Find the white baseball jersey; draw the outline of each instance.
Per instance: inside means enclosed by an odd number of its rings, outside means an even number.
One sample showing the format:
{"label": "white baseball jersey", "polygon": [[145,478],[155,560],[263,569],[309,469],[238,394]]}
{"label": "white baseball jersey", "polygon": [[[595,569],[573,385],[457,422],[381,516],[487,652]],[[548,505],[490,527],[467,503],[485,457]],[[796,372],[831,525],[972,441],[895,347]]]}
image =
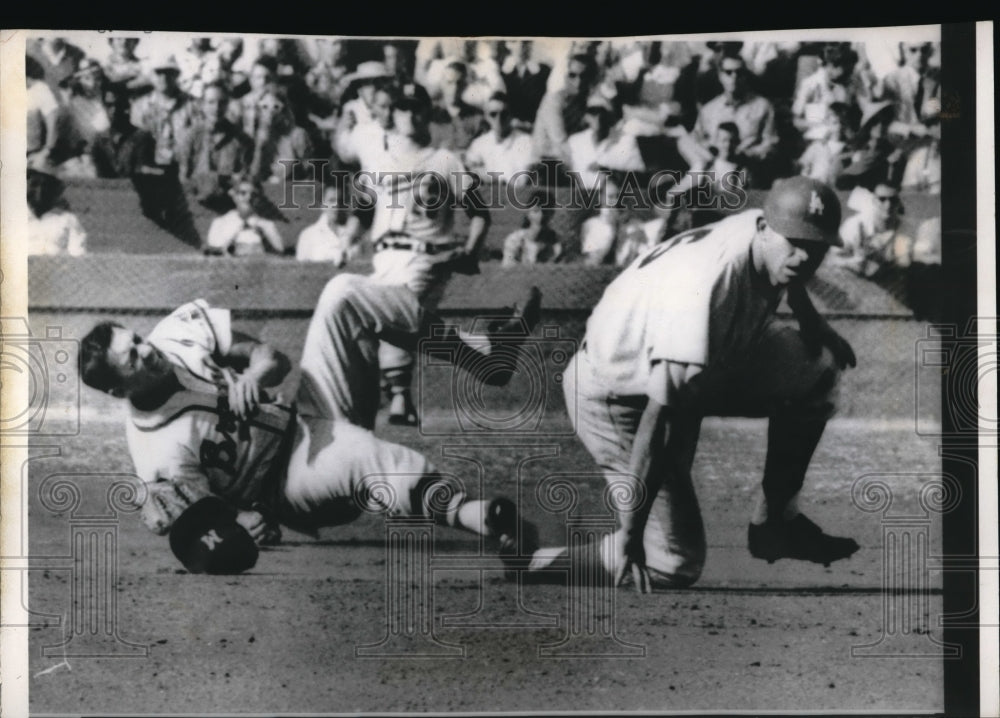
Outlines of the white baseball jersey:
{"label": "white baseball jersey", "polygon": [[662,375],[654,375],[654,366],[682,367],[678,372],[671,370],[668,381],[676,388],[705,368],[721,368],[738,362],[765,329],[781,299],[781,293],[753,269],[750,248],[760,210],[750,210],[707,226],[684,232],[644,252],[608,286],[587,322],[585,356],[593,381],[581,381],[581,392],[626,396],[646,394],[664,404],[669,404]]}
{"label": "white baseball jersey", "polygon": [[386,169],[375,188],[377,199],[371,234],[373,240],[420,242],[428,244],[428,249],[387,248],[377,252],[373,259],[373,277],[381,283],[405,285],[422,298],[427,298],[435,288],[440,288],[442,275],[435,270],[436,265],[450,258],[449,250],[461,244],[453,235],[455,208],[460,206],[472,181],[459,158],[448,150],[432,148],[395,147],[390,144]]}
{"label": "white baseball jersey", "polygon": [[204,300],[196,300],[180,307],[159,323],[147,337],[148,342],[162,352],[174,365],[174,372],[182,387],[161,406],[151,411],[141,411],[131,405],[126,430],[129,448],[138,477],[145,482],[176,479],[193,482],[240,507],[246,507],[274,492],[275,488],[266,482],[279,477],[287,458],[279,450],[292,416],[290,408],[273,403],[263,403],[250,419],[241,421],[230,411],[224,374],[233,370],[219,366],[233,342],[228,310],[211,308]]}
{"label": "white baseball jersey", "polygon": [[448,150],[427,147],[423,148],[400,148],[390,152],[388,171],[382,171],[374,188],[377,198],[371,234],[374,241],[389,235],[400,235],[432,243],[453,242],[454,208],[459,205],[472,182],[459,158]]}

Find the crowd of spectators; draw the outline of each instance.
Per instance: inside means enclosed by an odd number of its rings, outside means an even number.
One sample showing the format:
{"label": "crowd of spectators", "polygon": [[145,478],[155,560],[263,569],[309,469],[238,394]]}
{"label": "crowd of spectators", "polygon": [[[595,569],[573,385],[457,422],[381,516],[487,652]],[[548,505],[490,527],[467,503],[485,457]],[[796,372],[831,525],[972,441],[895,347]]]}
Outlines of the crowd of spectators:
{"label": "crowd of spectators", "polygon": [[[450,149],[486,182],[506,184],[543,163],[558,167],[551,183],[595,188],[603,179],[673,170],[681,177],[675,192],[698,186],[710,193],[768,188],[776,178],[802,173],[853,193],[844,231],[849,253],[840,263],[866,277],[874,266],[939,263],[940,241],[931,227],[886,241],[881,197],[887,192],[940,193],[939,113],[941,96],[938,45],[924,42],[900,42],[893,67],[873,62],[863,42],[732,42],[576,41],[554,54],[550,44],[525,40],[422,39],[418,41],[198,38],[167,51],[158,40],[111,35],[103,58],[92,57],[63,38],[51,37],[30,41],[26,61],[28,163],[33,172],[68,178],[130,178],[139,196],[143,213],[201,249],[239,254],[267,251],[341,264],[358,252],[351,246],[365,237],[344,196],[331,195],[338,207],[324,209],[306,238],[283,237],[272,221],[256,215],[263,187],[313,176],[315,160],[344,171],[377,170],[393,139],[391,104],[395,93],[425,96],[432,104],[429,144]],[[685,220],[629,213],[603,195],[570,229],[576,236],[558,236],[549,211],[525,211],[524,225],[503,241],[503,264],[574,261],[621,266]],[[199,203],[220,215],[206,238],[197,237],[186,203]],[[83,243],[61,242],[80,253]]]}

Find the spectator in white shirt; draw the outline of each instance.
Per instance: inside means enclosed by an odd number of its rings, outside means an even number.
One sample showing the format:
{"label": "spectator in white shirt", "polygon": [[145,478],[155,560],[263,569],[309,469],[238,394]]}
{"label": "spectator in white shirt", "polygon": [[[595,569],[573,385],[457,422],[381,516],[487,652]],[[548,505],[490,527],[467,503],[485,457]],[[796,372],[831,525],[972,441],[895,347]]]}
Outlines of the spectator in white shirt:
{"label": "spectator in white shirt", "polygon": [[585,114],[586,129],[571,135],[567,141],[570,170],[579,174],[579,181],[586,188],[593,188],[599,180],[602,170],[643,171],[645,166],[634,135],[621,132],[614,127],[614,117],[609,100],[595,94],[587,103]]}
{"label": "spectator in white shirt", "polygon": [[527,175],[517,173],[527,171],[537,160],[534,150],[534,144],[530,135],[512,127],[512,116],[506,94],[502,92],[495,92],[486,103],[486,119],[489,129],[472,141],[465,155],[466,164],[469,169],[476,172],[487,182],[494,181],[505,183]]}
{"label": "spectator in white shirt", "polygon": [[234,177],[230,194],[236,207],[227,213],[214,219],[210,226],[204,248],[205,254],[230,254],[236,256],[258,255],[268,252],[283,253],[285,248],[283,239],[274,222],[259,215],[255,206],[261,195],[260,185],[247,176]]}
{"label": "spectator in white shirt", "polygon": [[80,256],[86,253],[86,233],[75,214],[69,211],[62,197],[64,186],[61,180],[50,174],[32,169],[27,169],[27,202],[29,207],[27,227],[29,255],[59,255]]}
{"label": "spectator in white shirt", "polygon": [[59,100],[45,81],[44,70],[39,62],[29,55],[25,59],[27,123],[27,155],[29,164],[43,165],[51,162],[59,140],[58,123],[60,108]]}
{"label": "spectator in white shirt", "polygon": [[339,268],[344,266],[356,253],[352,225],[338,222],[345,214],[340,189],[335,183],[329,183],[324,186],[323,195],[323,208],[319,217],[315,223],[303,229],[299,236],[296,247],[296,257],[297,261],[316,262],[328,262]]}

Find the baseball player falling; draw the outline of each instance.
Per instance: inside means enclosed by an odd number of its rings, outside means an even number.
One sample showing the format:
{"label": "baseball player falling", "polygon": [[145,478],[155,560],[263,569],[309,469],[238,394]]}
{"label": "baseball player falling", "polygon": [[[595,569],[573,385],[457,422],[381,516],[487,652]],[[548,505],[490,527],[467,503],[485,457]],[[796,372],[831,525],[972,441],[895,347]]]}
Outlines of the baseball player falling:
{"label": "baseball player falling", "polygon": [[[163,535],[189,506],[212,494],[236,508],[236,521],[261,545],[280,541],[280,524],[306,532],[351,521],[367,510],[429,517],[440,523],[498,539],[501,554],[516,552],[517,517],[513,503],[506,499],[470,500],[456,478],[438,473],[428,459],[407,447],[383,441],[373,434],[379,387],[378,344],[384,338],[412,350],[435,321],[406,286],[382,284],[360,275],[340,274],[330,280],[322,293],[307,332],[301,363],[302,375],[294,407],[271,398],[266,390],[279,384],[291,368],[284,354],[232,329],[230,312],[195,299],[161,321],[145,340],[113,321],[99,324],[84,338],[81,348],[82,379],[87,385],[128,400],[127,439],[136,472],[146,488],[140,516],[150,530]],[[492,333],[489,345],[470,346],[452,329],[435,329],[435,343],[452,342],[454,364],[480,373],[489,384],[505,385],[513,372],[511,356],[539,319],[540,295],[534,288],[529,299]],[[490,356],[505,357],[500,367],[491,367]]]}
{"label": "baseball player falling", "polygon": [[[435,308],[449,276],[454,272],[477,273],[476,257],[490,225],[490,215],[482,198],[471,187],[473,176],[456,155],[447,150],[430,146],[430,100],[420,86],[410,85],[401,89],[383,87],[378,96],[381,101],[388,100],[392,116],[392,130],[383,132],[383,150],[377,154],[378,167],[364,167],[376,181],[370,186],[376,198],[370,235],[374,244],[373,277],[378,283],[401,285],[414,293],[425,307]],[[412,353],[384,341],[379,355],[384,385],[390,398],[389,423],[416,426],[417,418],[410,391],[413,362]],[[469,217],[468,233],[463,241],[453,235],[454,211],[461,206]]]}
{"label": "baseball player falling", "polygon": [[[707,543],[690,473],[703,416],[769,416],[767,455],[759,499],[749,526],[749,553],[769,562],[788,557],[825,564],[851,556],[859,547],[853,539],[829,536],[798,510],[796,503],[811,457],[835,408],[834,391],[840,369],[857,364],[852,348],[816,311],[804,288],[831,245],[839,246],[840,203],[832,190],[817,181],[801,177],[776,182],[762,210],[747,210],[708,226],[687,231],[643,253],[609,285],[588,321],[585,339],[565,374],[564,390],[577,434],[611,482],[624,482],[639,498],[618,510],[619,528],[598,553],[619,586],[631,572],[639,592],[649,592],[651,576],[670,588],[691,585],[701,576]],[[536,551],[530,566],[542,569],[566,558],[565,548]],[[784,294],[798,322],[798,330],[775,323],[775,312]]]}

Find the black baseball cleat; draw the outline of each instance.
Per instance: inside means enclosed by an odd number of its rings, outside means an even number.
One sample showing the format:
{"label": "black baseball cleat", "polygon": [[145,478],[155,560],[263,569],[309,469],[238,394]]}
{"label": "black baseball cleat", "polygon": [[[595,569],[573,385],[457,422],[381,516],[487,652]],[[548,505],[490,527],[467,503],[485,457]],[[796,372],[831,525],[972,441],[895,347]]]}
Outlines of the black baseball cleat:
{"label": "black baseball cleat", "polygon": [[489,327],[488,334],[491,344],[490,354],[479,359],[474,370],[484,384],[501,387],[507,385],[517,369],[520,346],[525,342],[539,322],[541,313],[541,291],[536,287],[532,287],[527,298],[513,309],[510,317],[505,320],[493,322]]}
{"label": "black baseball cleat", "polygon": [[828,566],[835,561],[848,558],[861,547],[851,538],[831,536],[824,533],[820,527],[800,513],[791,520],[780,522],[769,521],[759,525],[750,524],[748,534],[748,542],[751,555],[772,563],[778,559],[789,558],[807,561]]}
{"label": "black baseball cleat", "polygon": [[517,569],[527,566],[538,547],[537,529],[528,521],[519,521],[517,508],[513,501],[503,497],[491,499],[487,509],[485,524],[490,536],[500,542],[499,556],[506,570],[506,578],[516,577]]}

